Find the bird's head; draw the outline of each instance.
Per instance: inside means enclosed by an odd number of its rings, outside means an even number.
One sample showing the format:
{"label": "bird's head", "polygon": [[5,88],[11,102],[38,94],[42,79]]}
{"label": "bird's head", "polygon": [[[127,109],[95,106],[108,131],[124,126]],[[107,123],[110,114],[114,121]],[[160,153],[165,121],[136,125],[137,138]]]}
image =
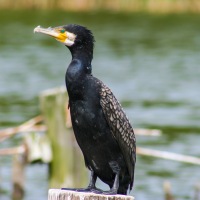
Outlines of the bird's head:
{"label": "bird's head", "polygon": [[44,28],[40,26],[37,26],[34,30],[35,33],[42,33],[51,36],[68,47],[70,48],[74,48],[75,47],[79,49],[82,48],[91,48],[93,51],[94,42],[94,38],[91,31],[89,30],[85,27],[79,25],[71,24],[70,25],[66,25],[53,28],[49,27],[50,28]]}

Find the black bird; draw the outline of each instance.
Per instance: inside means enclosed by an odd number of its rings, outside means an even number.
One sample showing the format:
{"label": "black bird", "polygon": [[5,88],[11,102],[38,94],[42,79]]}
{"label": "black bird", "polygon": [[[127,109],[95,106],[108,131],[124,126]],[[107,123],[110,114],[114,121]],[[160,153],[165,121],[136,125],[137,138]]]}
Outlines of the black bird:
{"label": "black bird", "polygon": [[[34,29],[34,32],[40,32],[51,36],[68,47],[72,55],[72,60],[67,69],[65,77],[66,85],[69,97],[69,104],[73,128],[76,139],[82,151],[87,168],[91,171],[90,183],[86,189],[77,189],[77,191],[91,191],[96,193],[111,194],[127,194],[127,190],[132,189],[134,180],[134,172],[136,157],[135,135],[131,125],[121,106],[109,88],[98,79],[93,76],[91,63],[93,58],[94,38],[91,31],[84,27],[79,25],[70,24],[53,28],[50,27],[46,29],[39,26]],[[110,191],[103,191],[95,187],[97,177],[110,186]]]}

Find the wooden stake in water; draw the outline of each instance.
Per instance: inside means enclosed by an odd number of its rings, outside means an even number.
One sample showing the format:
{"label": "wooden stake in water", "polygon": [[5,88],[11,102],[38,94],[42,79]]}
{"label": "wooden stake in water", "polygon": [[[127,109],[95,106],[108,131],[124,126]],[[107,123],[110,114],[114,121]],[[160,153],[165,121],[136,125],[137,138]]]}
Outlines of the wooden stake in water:
{"label": "wooden stake in water", "polygon": [[136,199],[132,196],[120,195],[106,195],[90,193],[78,192],[67,190],[54,189],[50,189],[48,195],[48,200],[133,200]]}
{"label": "wooden stake in water", "polygon": [[49,181],[50,187],[62,188],[63,187],[71,188],[72,187],[84,187],[87,183],[87,179],[88,175],[84,164],[83,157],[79,149],[75,140],[74,135],[71,129],[66,127],[66,113],[67,93],[65,88],[61,87],[45,91],[40,95],[41,108],[44,118],[47,129],[47,134],[50,140],[51,145],[52,149],[52,161],[49,166],[50,168],[49,173]]}

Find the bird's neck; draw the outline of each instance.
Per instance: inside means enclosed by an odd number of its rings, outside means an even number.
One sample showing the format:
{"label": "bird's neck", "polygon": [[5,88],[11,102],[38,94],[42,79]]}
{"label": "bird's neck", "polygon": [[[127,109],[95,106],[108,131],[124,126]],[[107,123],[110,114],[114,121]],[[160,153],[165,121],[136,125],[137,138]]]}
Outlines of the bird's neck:
{"label": "bird's neck", "polygon": [[75,60],[79,60],[82,67],[82,71],[86,74],[91,74],[92,72],[91,61],[92,61],[90,57],[86,54],[83,52],[81,53],[77,53],[72,55],[72,62]]}
{"label": "bird's neck", "polygon": [[69,96],[72,101],[72,99],[76,100],[79,99],[83,99],[84,93],[84,86],[86,79],[87,81],[88,74],[90,77],[91,73],[91,64],[92,58],[88,53],[79,51],[74,51],[76,52],[72,52],[72,60],[67,69],[65,79],[68,92]]}
{"label": "bird's neck", "polygon": [[83,46],[78,47],[80,48],[70,48],[70,49],[72,56],[72,63],[74,59],[75,60],[79,60],[81,63],[83,69],[82,70],[87,74],[91,74],[92,72],[92,68],[91,64],[93,56],[93,50],[91,48]]}

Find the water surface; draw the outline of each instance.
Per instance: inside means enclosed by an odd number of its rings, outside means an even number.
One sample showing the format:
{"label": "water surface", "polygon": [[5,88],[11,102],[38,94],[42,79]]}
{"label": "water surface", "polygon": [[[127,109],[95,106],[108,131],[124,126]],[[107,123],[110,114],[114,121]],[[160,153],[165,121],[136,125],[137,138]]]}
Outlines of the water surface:
{"label": "water surface", "polygon": [[[113,91],[124,107],[134,127],[157,128],[163,130],[163,136],[154,138],[137,136],[137,142],[138,146],[196,156],[200,157],[199,139],[200,123],[200,106],[199,102],[200,96],[199,88],[200,82],[200,55],[200,16],[187,14],[177,15],[173,14],[169,15],[134,14],[100,13],[69,13],[62,11],[0,11],[0,23],[1,27],[0,38],[0,128],[18,125],[40,113],[38,96],[43,90],[64,85],[64,77],[67,66],[71,59],[70,53],[64,46],[52,39],[43,35],[33,34],[33,30],[38,24],[46,27],[74,23],[81,24],[91,29],[96,37],[93,65],[93,74],[105,82]],[[163,191],[162,184],[166,180],[171,182],[173,194],[179,199],[191,199],[194,195],[194,186],[200,179],[199,166],[154,158],[138,156],[136,168],[135,189],[131,194],[140,200],[163,199]],[[26,199],[47,199],[47,167],[42,165],[34,165],[27,168]],[[11,187],[11,158],[0,157],[0,187],[7,192],[0,198],[9,199]],[[13,146],[19,144],[20,135],[12,140],[2,143],[0,147]]]}

